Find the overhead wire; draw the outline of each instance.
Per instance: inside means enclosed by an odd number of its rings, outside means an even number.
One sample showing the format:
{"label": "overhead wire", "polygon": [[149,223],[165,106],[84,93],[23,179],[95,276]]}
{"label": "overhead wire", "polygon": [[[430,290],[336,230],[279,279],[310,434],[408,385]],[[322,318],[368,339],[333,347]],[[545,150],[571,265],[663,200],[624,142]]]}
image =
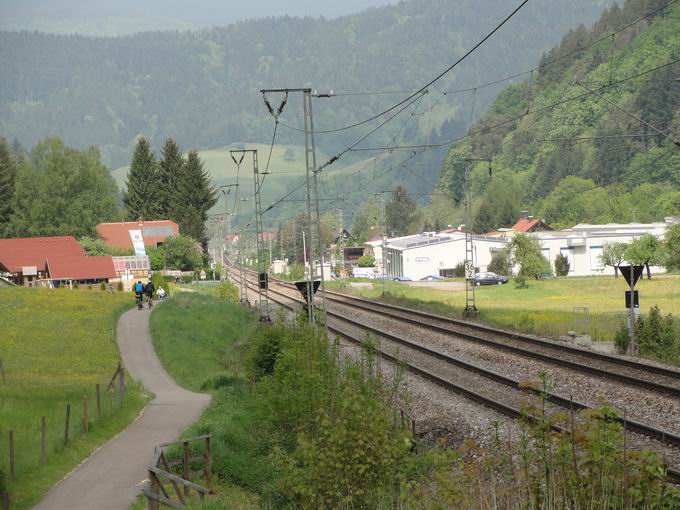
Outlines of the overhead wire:
{"label": "overhead wire", "polygon": [[[315,172],[320,172],[328,166],[333,164],[349,151],[376,151],[413,150],[412,155],[407,160],[417,153],[414,149],[430,150],[453,144],[474,134],[483,133],[530,115],[588,96],[592,92],[587,92],[576,96],[568,98],[538,109],[529,111],[522,115],[503,121],[492,126],[487,126],[480,130],[440,143],[405,146],[392,146],[373,148],[363,148],[357,149],[356,146],[362,142],[402,112],[406,108],[401,108],[397,113],[373,129],[319,167]],[[369,118],[351,125],[329,130],[315,130],[313,134],[333,133],[357,127],[372,121],[398,108],[406,103],[406,107],[413,103],[412,99],[425,91],[453,69],[484,43],[513,17],[529,0],[525,0],[487,35],[455,62],[425,85],[416,90],[407,97],[379,113]],[[536,68],[491,82],[455,92],[461,92],[475,90],[527,74],[552,64],[573,54],[584,50],[612,36],[608,35],[550,61],[545,62]],[[595,89],[592,93],[609,88],[674,64],[680,62],[680,58],[652,69],[615,81]],[[671,0],[664,5],[624,26],[614,33],[618,33],[666,8],[680,0]],[[291,190],[263,211],[267,212],[284,199],[291,195],[302,187],[306,181]],[[281,122],[282,126],[298,131],[304,132],[306,130],[287,125]],[[253,219],[243,227],[251,224]],[[375,175],[372,180],[376,179]]]}
{"label": "overhead wire", "polygon": [[516,121],[528,116],[536,114],[576,100],[582,99],[597,92],[616,86],[675,64],[680,63],[680,57],[648,70],[640,72],[594,89],[594,91],[587,91],[568,98],[559,100],[553,103],[499,122],[493,125],[484,127],[480,129],[440,143],[425,144],[417,145],[391,146],[386,146],[367,148],[353,148],[351,152],[372,151],[399,150],[428,149],[451,145],[471,136],[479,134],[483,134],[502,126]]}
{"label": "overhead wire", "polygon": [[[477,85],[449,91],[445,91],[445,95],[455,95],[481,89],[535,73],[573,55],[584,51],[604,41],[610,40],[614,36],[668,8],[680,0],[670,0],[661,6],[615,30],[593,41],[568,52],[559,55],[551,60],[546,60],[539,65],[524,71],[496,79]],[[416,90],[373,92],[333,93],[322,97],[329,97],[354,96],[388,94],[415,94],[430,86],[446,74],[458,64],[460,60],[451,66],[426,86]],[[314,134],[322,134],[333,133],[351,129],[372,121],[387,113],[401,104],[401,102],[381,112],[361,121],[342,127],[325,130],[315,130]],[[295,131],[304,132],[304,129],[281,122],[282,126]],[[499,25],[498,29],[513,16],[520,9],[524,6],[524,2]],[[486,41],[488,36],[469,51],[471,52]],[[406,101],[413,96],[409,96],[402,101]],[[468,55],[464,54],[461,60]]]}

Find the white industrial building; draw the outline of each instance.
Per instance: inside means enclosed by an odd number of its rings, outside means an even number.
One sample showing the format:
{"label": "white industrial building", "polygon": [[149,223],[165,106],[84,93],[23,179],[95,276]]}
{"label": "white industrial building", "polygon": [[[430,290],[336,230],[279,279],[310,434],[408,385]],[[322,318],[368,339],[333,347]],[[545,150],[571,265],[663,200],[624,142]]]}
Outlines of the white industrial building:
{"label": "white industrial building", "polygon": [[[605,243],[617,242],[629,243],[634,239],[648,232],[662,239],[667,228],[679,220],[667,217],[664,222],[645,224],[610,224],[598,225],[580,224],[568,229],[560,230],[543,230],[529,233],[540,240],[544,255],[554,267],[555,258],[560,252],[570,260],[570,276],[588,276],[614,273],[613,267],[604,267],[599,258]],[[426,233],[398,238],[389,239],[384,250],[387,263],[386,273],[389,278],[402,277],[418,280],[431,275],[452,276],[454,267],[465,260],[465,236],[463,232],[455,231],[450,233]],[[494,253],[503,248],[517,231],[512,229],[483,236],[473,236],[476,269],[479,273],[486,271]],[[653,266],[652,270],[658,272],[664,269]],[[371,243],[374,250],[381,247]]]}
{"label": "white industrial building", "polygon": [[[570,263],[570,276],[587,276],[605,274],[614,274],[614,267],[603,265],[600,260],[600,256],[605,243],[621,242],[627,244],[644,234],[650,233],[659,238],[663,238],[665,231],[673,222],[673,218],[667,218],[665,222],[661,222],[646,224],[605,224],[601,225],[579,224],[569,229],[537,232],[533,234],[540,240],[544,256],[554,265],[555,259],[560,252],[567,257]],[[664,270],[658,267],[652,267],[652,271],[657,272]]]}
{"label": "white industrial building", "polygon": [[[415,281],[431,275],[453,277],[453,268],[465,260],[465,237],[463,233],[456,232],[451,234],[443,234],[427,233],[399,238],[389,239],[385,248],[385,255],[387,263],[387,274],[388,278],[407,277]],[[501,249],[505,246],[507,239],[493,237],[473,236],[476,258],[475,262],[480,271],[485,271],[487,266],[490,262],[494,252]]]}

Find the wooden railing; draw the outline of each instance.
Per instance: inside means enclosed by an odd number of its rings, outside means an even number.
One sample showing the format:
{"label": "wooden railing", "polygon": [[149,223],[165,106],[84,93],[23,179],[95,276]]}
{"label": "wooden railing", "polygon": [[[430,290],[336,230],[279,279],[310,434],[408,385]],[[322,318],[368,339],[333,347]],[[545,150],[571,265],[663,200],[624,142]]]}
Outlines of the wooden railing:
{"label": "wooden railing", "polygon": [[[192,490],[196,493],[201,501],[211,492],[212,478],[212,462],[210,442],[211,435],[203,435],[157,446],[148,471],[148,485],[142,490],[147,499],[149,510],[159,510],[162,505],[174,508],[186,508],[187,500],[192,497]],[[176,460],[168,461],[166,457],[166,449],[181,445],[181,457]],[[197,442],[203,443],[204,447],[201,453],[191,453],[190,444]],[[208,487],[192,482],[191,477],[201,476]],[[203,467],[198,470],[192,470],[191,462],[203,462]],[[175,473],[175,467],[181,472],[181,476]]]}

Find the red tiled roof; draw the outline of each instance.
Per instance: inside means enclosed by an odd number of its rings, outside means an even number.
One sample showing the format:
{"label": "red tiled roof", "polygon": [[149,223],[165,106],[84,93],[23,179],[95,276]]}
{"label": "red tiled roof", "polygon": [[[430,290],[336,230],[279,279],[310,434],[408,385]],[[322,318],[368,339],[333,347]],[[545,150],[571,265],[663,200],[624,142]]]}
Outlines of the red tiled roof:
{"label": "red tiled roof", "polygon": [[46,258],[51,256],[60,257],[68,256],[75,257],[85,257],[85,252],[76,239],[71,236],[61,236],[57,237],[40,237],[28,238],[0,239],[0,265],[4,266],[8,272],[20,273],[23,267],[34,266],[43,272],[46,265]]}
{"label": "red tiled roof", "polygon": [[116,278],[117,274],[114,267],[112,256],[48,256],[47,263],[50,279],[67,280],[82,280],[93,279]]}
{"label": "red tiled roof", "polygon": [[543,230],[553,230],[552,228],[541,220],[536,218],[530,217],[521,217],[517,222],[511,229],[517,232],[532,232],[536,227],[540,227]]}
{"label": "red tiled roof", "polygon": [[[108,246],[118,248],[133,248],[132,240],[129,233],[130,230],[141,230],[145,246],[155,246],[159,243],[163,242],[169,235],[175,236],[179,234],[179,228],[177,224],[170,220],[107,223],[97,224],[96,229],[99,235]],[[161,232],[165,230],[168,232]]]}
{"label": "red tiled roof", "polygon": [[538,224],[541,220],[534,218],[520,218],[517,222],[511,229],[517,232],[528,232]]}

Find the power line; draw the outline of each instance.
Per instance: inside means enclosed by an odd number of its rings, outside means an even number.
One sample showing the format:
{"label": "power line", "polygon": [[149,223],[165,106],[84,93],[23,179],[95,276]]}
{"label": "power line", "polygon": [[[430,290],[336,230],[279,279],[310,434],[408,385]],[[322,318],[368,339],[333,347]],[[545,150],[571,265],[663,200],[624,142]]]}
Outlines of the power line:
{"label": "power line", "polygon": [[[451,65],[426,84],[422,86],[405,98],[379,113],[369,118],[350,125],[335,129],[315,131],[315,134],[323,134],[334,133],[354,128],[375,120],[391,112],[425,91],[460,64],[464,60],[481,46],[506,24],[509,20],[527,4],[529,0],[524,0],[513,11],[490,32],[485,36]],[[305,130],[281,123],[284,127],[298,131],[303,131]]]}
{"label": "power line", "polygon": [[[585,50],[604,41],[609,40],[614,36],[668,8],[680,0],[671,0],[663,5],[623,26],[592,42],[544,62],[534,68],[473,86],[444,92],[443,95],[455,95],[481,89],[535,73],[575,54]],[[416,90],[394,91],[357,92],[349,93],[317,94],[316,97],[329,97],[400,94],[412,94],[403,100],[408,100],[415,94],[430,86],[446,74],[484,42],[523,7],[528,0],[523,3],[490,34],[456,62],[426,86]],[[315,131],[315,134],[322,134],[333,133],[354,128],[374,120],[390,111],[402,103],[398,103],[388,109],[369,118],[350,125],[334,129]],[[305,131],[303,129],[280,122],[284,127],[297,131]]]}
{"label": "power line", "polygon": [[639,134],[631,134],[609,135],[598,136],[588,137],[562,137],[549,139],[545,139],[537,140],[537,142],[542,143],[567,142],[573,142],[577,143],[583,141],[594,141],[606,139],[636,138],[653,137],[660,136],[655,133],[641,133]]}
{"label": "power line", "polygon": [[599,91],[605,90],[678,63],[680,62],[680,58],[666,63],[649,70],[643,71],[627,77],[599,87],[571,97],[557,101],[553,103],[497,123],[444,142],[429,144],[397,146],[388,146],[368,148],[351,149],[352,152],[369,151],[432,149],[451,145],[471,136],[486,133],[494,129],[521,119],[525,117],[551,109],[576,100],[582,99]]}

